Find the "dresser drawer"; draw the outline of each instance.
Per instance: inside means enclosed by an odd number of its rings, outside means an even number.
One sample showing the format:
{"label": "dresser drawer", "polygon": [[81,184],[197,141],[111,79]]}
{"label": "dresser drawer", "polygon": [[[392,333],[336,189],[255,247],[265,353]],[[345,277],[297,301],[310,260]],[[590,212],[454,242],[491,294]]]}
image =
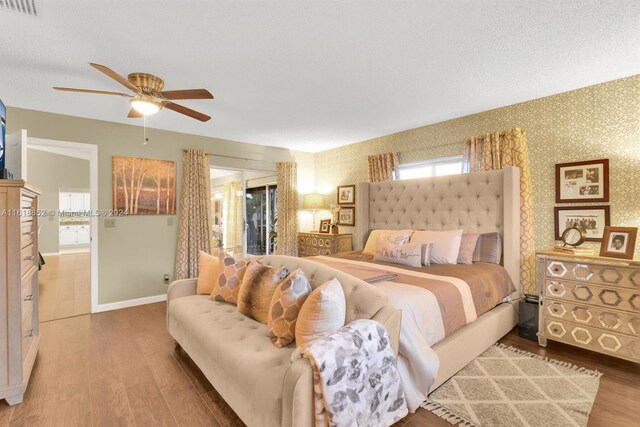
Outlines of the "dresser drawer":
{"label": "dresser drawer", "polygon": [[563,320],[546,318],[544,321],[545,335],[550,339],[602,353],[608,354],[636,362],[640,362],[640,339],[619,333],[603,330],[586,325],[577,325]]}
{"label": "dresser drawer", "polygon": [[588,263],[584,263],[561,260],[547,260],[545,266],[545,276],[548,278],[580,281],[590,283],[605,285],[614,285],[617,287],[622,287],[636,289],[640,291],[640,269]]}
{"label": "dresser drawer", "polygon": [[25,354],[35,333],[35,327],[33,322],[34,312],[34,305],[33,301],[22,301],[22,327],[21,325],[22,343],[23,355]]}
{"label": "dresser drawer", "polygon": [[549,298],[601,306],[608,309],[622,310],[636,313],[640,312],[640,291],[636,292],[635,290],[613,287],[608,287],[557,280],[546,280],[543,290],[544,299]]}
{"label": "dresser drawer", "polygon": [[35,227],[35,222],[31,221],[31,222],[21,224],[21,231],[20,229],[21,237],[21,248],[24,248],[29,245],[33,243],[34,239],[34,236],[36,232]]}
{"label": "dresser drawer", "polygon": [[543,306],[544,316],[549,319],[558,319],[572,322],[578,325],[585,325],[598,328],[607,331],[612,331],[626,334],[640,338],[640,315],[636,315],[616,310],[586,304],[582,304],[558,300],[546,299]]}
{"label": "dresser drawer", "polygon": [[21,277],[24,277],[31,268],[36,265],[36,253],[34,245],[32,243],[21,249],[21,266],[22,270],[21,273]]}

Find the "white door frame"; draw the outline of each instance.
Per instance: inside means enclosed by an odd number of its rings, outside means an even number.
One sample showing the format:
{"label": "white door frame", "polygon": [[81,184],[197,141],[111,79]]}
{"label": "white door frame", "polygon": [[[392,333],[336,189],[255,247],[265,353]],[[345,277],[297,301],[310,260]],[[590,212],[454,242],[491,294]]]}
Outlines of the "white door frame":
{"label": "white door frame", "polygon": [[91,210],[90,223],[90,252],[91,313],[99,312],[98,301],[98,217],[96,213],[98,209],[98,145],[82,143],[27,137],[27,148],[31,147],[36,148],[40,147],[45,148],[60,148],[77,152],[88,156],[89,162],[90,184],[90,206]]}

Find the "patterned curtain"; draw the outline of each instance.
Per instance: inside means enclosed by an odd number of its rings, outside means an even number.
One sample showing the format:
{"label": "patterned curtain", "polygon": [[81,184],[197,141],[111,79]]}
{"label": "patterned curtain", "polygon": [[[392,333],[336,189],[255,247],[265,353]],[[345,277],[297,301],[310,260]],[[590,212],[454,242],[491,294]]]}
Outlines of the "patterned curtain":
{"label": "patterned curtain", "polygon": [[208,154],[202,150],[188,149],[183,152],[181,181],[180,212],[175,271],[176,280],[198,276],[198,251],[200,250],[210,253],[211,249],[212,224],[210,178],[210,166]]}
{"label": "patterned curtain", "polygon": [[242,183],[239,181],[232,181],[224,184],[223,189],[223,211],[224,233],[223,243],[226,251],[242,254],[243,243],[243,200]]}
{"label": "patterned curtain", "polygon": [[297,164],[294,162],[276,162],[277,186],[277,237],[276,254],[283,255],[298,256],[298,205],[299,203],[297,185]]}
{"label": "patterned curtain", "polygon": [[368,156],[368,181],[373,182],[390,181],[396,179],[398,174],[398,153],[394,152],[387,152],[389,153],[384,153]]}
{"label": "patterned curtain", "polygon": [[529,156],[525,129],[515,128],[500,133],[498,132],[466,139],[464,149],[464,164],[465,172],[470,172],[492,170],[499,170],[506,166],[516,166],[520,168],[521,209],[520,218],[520,228],[521,282],[524,292],[536,295],[535,272],[535,250],[533,200]]}

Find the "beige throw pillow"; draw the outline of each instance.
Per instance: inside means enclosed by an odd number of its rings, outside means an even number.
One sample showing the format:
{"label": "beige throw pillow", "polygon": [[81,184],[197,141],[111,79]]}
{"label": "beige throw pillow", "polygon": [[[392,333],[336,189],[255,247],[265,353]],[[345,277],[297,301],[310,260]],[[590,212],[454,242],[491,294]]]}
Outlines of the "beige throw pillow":
{"label": "beige throw pillow", "polygon": [[456,264],[460,248],[462,235],[462,230],[437,231],[415,231],[412,236],[410,242],[426,244],[432,243],[433,247],[430,256],[430,260],[423,260],[423,264],[428,265],[429,263],[440,264]]}
{"label": "beige throw pillow", "polygon": [[472,264],[474,255],[480,234],[473,233],[471,234],[463,234],[461,239],[461,243],[457,261],[460,264]]}
{"label": "beige throw pillow", "polygon": [[316,338],[317,336],[335,331],[345,325],[346,311],[346,304],[344,292],[341,283],[335,278],[326,282],[314,290],[303,304],[298,317],[295,330],[296,345],[300,347]]}
{"label": "beige throw pillow", "polygon": [[203,251],[199,251],[199,272],[197,286],[197,294],[202,295],[210,295],[220,274],[220,256],[213,256]]}
{"label": "beige throw pillow", "polygon": [[237,304],[239,291],[248,263],[244,260],[238,260],[228,253],[222,252],[220,255],[220,265],[221,271],[212,291],[210,298],[216,301],[227,302]]}
{"label": "beige throw pillow", "polygon": [[251,260],[248,265],[239,289],[237,307],[239,312],[264,324],[267,324],[269,308],[271,300],[277,285],[287,277],[288,273],[288,269],[284,267],[277,268],[263,265],[256,260]]}
{"label": "beige throw pillow", "polygon": [[396,244],[385,236],[385,237],[378,239],[376,251],[374,257],[374,261],[379,261],[405,265],[413,267],[421,267],[423,256],[423,245],[420,243],[410,243],[398,245]]}
{"label": "beige throw pillow", "polygon": [[401,244],[408,243],[412,235],[413,230],[372,230],[367,240],[363,253],[375,256],[378,239],[382,238],[386,238],[391,241],[398,245]]}
{"label": "beige throw pillow", "polygon": [[296,269],[283,281],[277,285],[276,289],[271,299],[268,318],[268,336],[276,347],[280,348],[289,344],[295,340],[295,333],[296,325],[299,313],[302,306],[312,291],[311,285],[301,269]]}

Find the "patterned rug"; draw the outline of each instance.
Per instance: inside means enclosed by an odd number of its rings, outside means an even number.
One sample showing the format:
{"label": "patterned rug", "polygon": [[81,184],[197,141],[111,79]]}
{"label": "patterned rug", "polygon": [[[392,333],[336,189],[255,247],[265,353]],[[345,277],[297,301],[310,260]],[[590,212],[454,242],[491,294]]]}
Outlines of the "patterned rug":
{"label": "patterned rug", "polygon": [[586,426],[589,415],[598,389],[601,373],[577,367],[571,364],[549,359],[497,343],[482,354],[433,392],[422,406],[433,413],[455,425],[468,426],[555,426]]}

